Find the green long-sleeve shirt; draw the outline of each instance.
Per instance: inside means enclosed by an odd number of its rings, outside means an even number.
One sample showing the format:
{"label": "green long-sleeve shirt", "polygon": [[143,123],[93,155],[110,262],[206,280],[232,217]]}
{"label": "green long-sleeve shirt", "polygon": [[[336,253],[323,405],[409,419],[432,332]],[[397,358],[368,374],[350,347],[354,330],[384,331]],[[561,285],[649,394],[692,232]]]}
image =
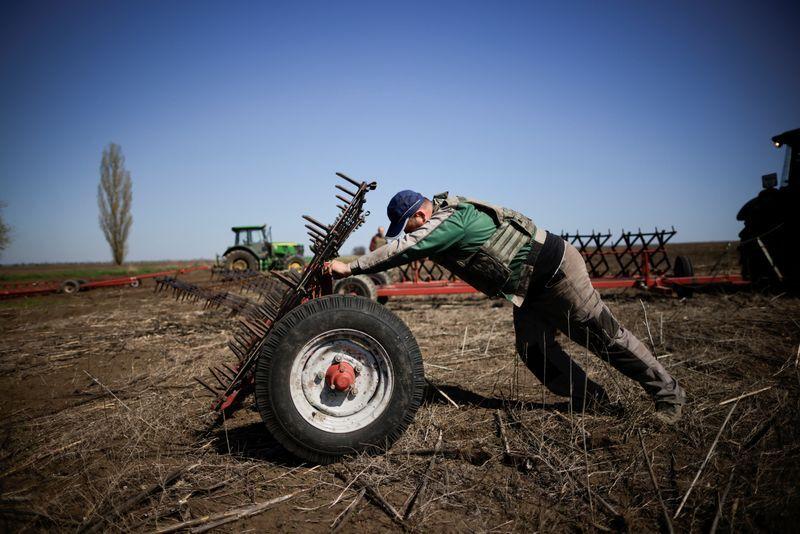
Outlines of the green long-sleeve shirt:
{"label": "green long-sleeve shirt", "polygon": [[[427,258],[440,263],[444,256],[452,261],[465,259],[475,253],[489,238],[496,230],[496,225],[491,217],[467,202],[460,202],[455,206],[444,206],[435,210],[430,219],[420,228],[361,257],[349,264],[353,274],[379,272],[417,260]],[[511,276],[501,292],[511,302],[519,280],[520,272],[530,250],[530,244],[525,244],[516,254],[510,265]]]}

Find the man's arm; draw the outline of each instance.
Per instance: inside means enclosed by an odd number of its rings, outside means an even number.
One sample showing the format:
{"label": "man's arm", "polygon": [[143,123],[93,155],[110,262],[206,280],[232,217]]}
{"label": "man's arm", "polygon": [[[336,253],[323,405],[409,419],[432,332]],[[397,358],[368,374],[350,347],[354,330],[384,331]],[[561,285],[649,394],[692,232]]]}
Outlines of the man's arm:
{"label": "man's arm", "polygon": [[405,235],[399,239],[388,243],[348,264],[336,261],[331,263],[330,272],[338,278],[354,274],[379,272],[439,253],[460,240],[464,235],[464,227],[462,219],[454,208],[444,208],[434,213],[429,221],[415,231]]}
{"label": "man's arm", "polygon": [[382,271],[417,260],[425,258],[445,250],[464,237],[464,227],[462,218],[453,207],[437,210],[426,223],[413,232],[406,234],[401,238],[386,244],[369,254],[360,257],[349,265],[352,274],[373,273]]}

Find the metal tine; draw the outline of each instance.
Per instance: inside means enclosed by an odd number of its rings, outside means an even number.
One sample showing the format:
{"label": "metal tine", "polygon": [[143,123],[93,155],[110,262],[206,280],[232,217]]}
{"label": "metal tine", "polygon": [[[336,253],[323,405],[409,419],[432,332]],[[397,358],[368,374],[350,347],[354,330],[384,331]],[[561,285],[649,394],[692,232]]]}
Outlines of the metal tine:
{"label": "metal tine", "polygon": [[[213,367],[208,368],[217,380],[221,384],[223,388],[227,388],[230,383],[232,377],[228,376],[228,372],[224,370],[218,366]],[[225,380],[221,380],[224,378]]]}
{"label": "metal tine", "polygon": [[248,322],[245,315],[245,317],[240,318],[240,323],[239,327],[243,329],[247,333],[256,336],[261,337],[262,333],[257,330],[258,329],[253,328],[252,323]]}
{"label": "metal tine", "polygon": [[277,309],[272,307],[261,306],[257,308],[260,315],[260,319],[264,322],[268,329],[271,328],[277,314]]}
{"label": "metal tine", "polygon": [[229,342],[228,345],[229,349],[232,351],[239,361],[243,360],[245,355],[245,351],[239,346],[233,342]]}
{"label": "metal tine", "polygon": [[320,222],[310,216],[306,215],[302,215],[302,218],[313,224],[322,228],[326,230],[326,231],[330,231],[331,227]]}
{"label": "metal tine", "polygon": [[353,192],[342,186],[338,184],[335,184],[335,187],[340,190],[354,197],[358,194],[354,192]]}
{"label": "metal tine", "polygon": [[213,388],[201,379],[197,377],[193,377],[194,379],[204,387],[210,391],[215,397],[219,396],[220,391]]}
{"label": "metal tine", "polygon": [[249,319],[256,322],[256,323],[260,322],[261,318],[259,311],[258,312],[259,306],[249,306],[241,312],[243,317],[244,318]]}
{"label": "metal tine", "polygon": [[233,374],[229,374],[230,370],[228,367],[223,364],[223,367],[216,367],[217,372],[218,372],[230,381],[234,378],[236,373],[234,372]]}
{"label": "metal tine", "polygon": [[231,368],[231,367],[224,363],[220,364],[227,369],[232,375],[234,377],[236,376],[237,372],[237,371]]}
{"label": "metal tine", "polygon": [[209,370],[214,377],[218,382],[223,389],[227,389],[227,384],[218,376],[217,372],[213,367],[209,367]]}
{"label": "metal tine", "polygon": [[312,232],[317,235],[321,238],[323,239],[327,237],[327,236],[313,227],[307,224],[303,226],[305,226],[309,231],[309,235]]}
{"label": "metal tine", "polygon": [[351,199],[347,199],[344,197],[338,194],[336,194],[335,197],[345,203],[345,205],[347,205],[353,200]]}
{"label": "metal tine", "polygon": [[245,325],[252,333],[261,337],[266,333],[266,329],[256,323],[243,318],[240,322]]}
{"label": "metal tine", "polygon": [[233,337],[241,344],[246,347],[252,344],[253,340],[261,337],[256,335],[246,327],[240,322],[237,326],[237,333]]}
{"label": "metal tine", "polygon": [[261,307],[257,308],[260,320],[271,325],[274,321],[277,316],[277,309],[269,307],[269,308]]}
{"label": "metal tine", "polygon": [[269,304],[271,309],[277,309],[280,305],[280,301],[271,294],[266,294],[265,293],[264,298],[268,305]]}
{"label": "metal tine", "polygon": [[[234,336],[234,338],[228,345],[234,353],[238,356],[240,360],[244,359],[250,347],[250,345],[243,342],[238,336]],[[232,347],[236,347],[235,349]]]}
{"label": "metal tine", "polygon": [[320,236],[318,237],[324,239],[327,237],[327,231],[324,232],[319,230],[317,227],[312,226],[308,224],[305,224],[307,225],[303,225],[309,230],[309,233],[313,232],[316,236]]}
{"label": "metal tine", "polygon": [[335,174],[341,178],[349,182],[353,185],[360,188],[363,184],[356,181],[344,174],[340,172],[336,172]]}
{"label": "metal tine", "polygon": [[337,204],[337,206],[340,210],[344,211],[347,210],[347,207],[340,204]]}
{"label": "metal tine", "polygon": [[296,282],[290,278],[283,274],[277,271],[273,271],[273,276],[274,276],[279,280],[288,286],[292,288],[296,285]]}
{"label": "metal tine", "polygon": [[261,299],[261,304],[258,305],[259,308],[263,307],[263,306],[271,301],[267,298],[272,296],[271,288],[261,287],[259,290],[258,294]]}

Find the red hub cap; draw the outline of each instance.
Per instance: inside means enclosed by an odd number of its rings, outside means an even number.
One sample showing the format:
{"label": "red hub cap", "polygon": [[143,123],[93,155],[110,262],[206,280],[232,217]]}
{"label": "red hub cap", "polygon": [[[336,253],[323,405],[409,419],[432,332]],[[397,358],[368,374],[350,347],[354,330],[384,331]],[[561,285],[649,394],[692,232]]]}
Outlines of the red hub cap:
{"label": "red hub cap", "polygon": [[355,384],[355,370],[348,362],[333,363],[328,369],[325,376],[325,382],[330,388],[339,391],[347,391]]}

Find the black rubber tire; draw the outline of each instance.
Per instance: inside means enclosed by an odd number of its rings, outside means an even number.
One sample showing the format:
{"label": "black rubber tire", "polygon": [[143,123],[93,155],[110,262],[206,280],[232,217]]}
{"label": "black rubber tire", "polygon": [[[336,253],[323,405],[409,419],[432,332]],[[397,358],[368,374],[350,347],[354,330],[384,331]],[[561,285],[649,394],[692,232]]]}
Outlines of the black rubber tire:
{"label": "black rubber tire", "polygon": [[290,257],[286,262],[286,269],[288,270],[303,271],[304,267],[305,267],[306,263],[304,258],[300,256]]}
{"label": "black rubber tire", "polygon": [[[391,284],[391,280],[387,272],[380,272],[368,275],[375,285],[379,287],[383,285],[387,285]],[[386,304],[389,300],[389,296],[377,296],[376,301],[381,304]]]}
{"label": "black rubber tire", "polygon": [[357,275],[344,278],[336,282],[333,289],[334,293],[342,295],[353,295],[366,298],[373,301],[377,300],[377,289],[375,283],[369,275]]}
{"label": "black rubber tire", "polygon": [[75,294],[80,291],[81,283],[77,280],[65,280],[61,285],[61,292],[65,294]]}
{"label": "black rubber tire", "polygon": [[134,279],[129,283],[130,287],[135,288],[136,288],[140,287],[141,283],[142,282],[138,279]]}
{"label": "black rubber tire", "polygon": [[[257,407],[265,424],[275,439],[296,456],[315,463],[331,463],[347,455],[385,450],[399,438],[412,421],[423,399],[425,388],[425,380],[421,354],[414,336],[402,320],[386,308],[364,298],[342,295],[329,295],[306,303],[292,310],[273,327],[265,342],[255,370],[255,390]],[[300,415],[291,397],[289,375],[296,356],[309,341],[326,332],[341,328],[358,330],[369,334],[385,349],[392,366],[394,382],[391,396],[386,407],[374,420],[358,430],[346,433],[327,432],[311,425]]]}
{"label": "black rubber tire", "polygon": [[386,272],[377,272],[379,273],[374,273],[367,275],[373,282],[376,286],[385,285],[391,284],[391,280]]}
{"label": "black rubber tire", "polygon": [[258,271],[258,259],[251,253],[241,250],[234,250],[225,256],[226,260],[225,264],[227,269],[237,271],[249,270],[254,271]]}
{"label": "black rubber tire", "polygon": [[[676,277],[690,277],[694,276],[694,271],[691,259],[687,256],[676,256],[673,266],[673,275]],[[681,298],[691,298],[695,290],[691,287],[687,286],[674,286],[675,293]]]}

